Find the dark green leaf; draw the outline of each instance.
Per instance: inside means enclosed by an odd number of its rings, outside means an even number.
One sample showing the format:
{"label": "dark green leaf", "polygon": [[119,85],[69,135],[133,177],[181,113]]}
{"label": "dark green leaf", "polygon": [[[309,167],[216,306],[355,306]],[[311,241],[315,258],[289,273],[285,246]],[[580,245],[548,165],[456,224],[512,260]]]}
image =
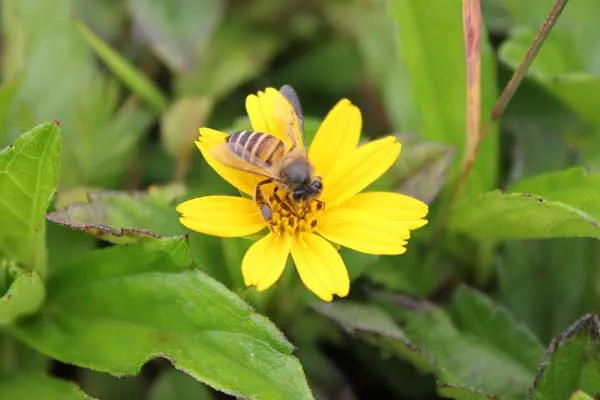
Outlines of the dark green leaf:
{"label": "dark green leaf", "polygon": [[438,389],[441,394],[458,399],[524,398],[544,351],[533,335],[524,328],[517,325],[508,313],[494,304],[483,295],[463,287],[456,293],[449,313],[430,304],[402,298],[402,313],[406,319],[404,329],[400,330],[388,314],[375,307],[344,302],[329,304],[318,304],[314,306],[321,313],[333,319],[348,331],[376,345],[389,353],[410,361],[423,371],[434,372],[438,381]]}
{"label": "dark green leaf", "polygon": [[[450,221],[451,229],[478,239],[492,239],[496,240],[505,239],[532,238],[572,237],[600,237],[600,229],[599,224],[595,217],[576,207],[560,201],[552,201],[533,194],[511,193],[503,193],[499,191],[485,193],[461,200],[455,206]],[[573,188],[575,192],[586,198],[595,194],[585,187]]]}
{"label": "dark green leaf", "polygon": [[212,33],[219,23],[225,7],[225,3],[219,0],[198,1],[190,0],[180,0],[165,2],[157,2],[149,0],[131,0],[129,3],[132,16],[143,36],[154,50],[172,70],[179,72],[188,72],[194,69]]}
{"label": "dark green leaf", "polygon": [[85,394],[73,383],[53,378],[40,374],[19,374],[17,375],[0,375],[0,398],[5,399],[24,399],[65,400],[70,400],[91,399]]}
{"label": "dark green leaf", "polygon": [[348,332],[378,346],[388,353],[409,360],[422,371],[432,372],[436,369],[435,364],[428,352],[414,345],[386,312],[375,306],[365,305],[348,301],[332,303],[314,303],[313,308],[320,313],[335,321]]}
{"label": "dark green leaf", "polygon": [[178,215],[175,209],[174,201],[183,195],[183,187],[177,185],[162,187],[151,187],[148,192],[129,193],[123,192],[92,192],[87,195],[90,202],[84,203],[78,202],[71,204],[65,209],[53,212],[47,215],[48,220],[83,232],[94,237],[115,243],[125,243],[163,236],[183,235],[185,231],[178,221]]}
{"label": "dark green leaf", "polygon": [[437,364],[441,381],[453,386],[463,386],[484,393],[489,397],[495,396],[508,399],[522,399],[533,379],[537,365],[544,351],[533,335],[523,327],[518,326],[507,312],[493,303],[483,295],[462,287],[453,298],[450,315],[437,307],[427,307],[408,311],[405,332],[412,342],[428,350],[433,356]]}
{"label": "dark green leaf", "polygon": [[256,314],[236,296],[192,266],[187,242],[182,238],[150,240],[139,244],[118,246],[94,252],[62,269],[48,281],[48,297],[44,307],[38,315],[14,327],[13,332],[32,347],[59,360],[83,367],[118,375],[136,374],[147,360],[160,356],[167,358],[179,369],[217,389],[242,397],[273,399],[312,399],[299,362],[291,355],[292,346],[267,318]]}
{"label": "dark green leaf", "polygon": [[543,342],[547,343],[572,321],[595,307],[597,303],[596,286],[597,269],[595,263],[589,261],[596,259],[600,254],[596,239],[566,238],[531,241],[511,241],[503,246],[503,256],[498,266],[500,301],[521,321],[527,324]]}
{"label": "dark green leaf", "polygon": [[[401,88],[397,83],[394,88],[398,95],[410,97],[411,101],[403,103],[407,106],[396,110],[402,115],[402,130],[414,132],[427,139],[451,145],[457,149],[456,160],[462,160],[464,155],[466,124],[466,86],[465,55],[461,11],[461,0],[440,0],[421,2],[406,0],[392,1],[393,16],[397,24],[397,44],[400,56],[401,68],[394,72],[398,75],[402,75],[405,84]],[[496,134],[490,133],[490,140],[484,142],[476,162],[467,187],[470,193],[492,189],[495,185],[497,170],[497,143],[493,138]],[[490,47],[484,40],[482,44],[482,115],[485,122],[496,99],[495,71]]]}
{"label": "dark green leaf", "polygon": [[36,270],[43,276],[45,267],[44,216],[58,183],[61,147],[61,134],[57,124],[42,124],[19,137],[12,146],[0,151],[0,217],[0,257],[21,263],[27,268]]}
{"label": "dark green leaf", "polygon": [[88,369],[86,370],[81,370],[78,376],[78,380],[83,390],[95,399],[139,399],[143,398],[143,394],[146,383],[142,375],[133,377],[129,376],[125,377],[115,377],[105,373],[96,372]]}
{"label": "dark green leaf", "polygon": [[7,332],[0,335],[0,376],[17,373],[31,372],[42,373],[49,370],[51,360],[38,352],[25,345]]}
{"label": "dark green leaf", "polygon": [[155,381],[150,391],[149,400],[208,400],[213,398],[210,390],[206,387],[185,374],[172,368],[163,372]]}
{"label": "dark green leaf", "polygon": [[583,317],[570,326],[551,343],[534,384],[532,399],[541,400],[554,400],[565,399],[578,389],[596,396],[600,395],[600,317],[590,314]]}

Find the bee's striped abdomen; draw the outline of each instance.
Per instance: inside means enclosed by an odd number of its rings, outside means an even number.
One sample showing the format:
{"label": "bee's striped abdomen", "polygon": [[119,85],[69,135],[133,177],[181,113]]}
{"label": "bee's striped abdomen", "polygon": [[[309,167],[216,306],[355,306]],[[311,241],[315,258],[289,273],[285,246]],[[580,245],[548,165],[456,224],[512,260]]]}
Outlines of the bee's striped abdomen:
{"label": "bee's striped abdomen", "polygon": [[284,153],[284,145],[282,141],[271,135],[255,131],[243,130],[232,134],[226,139],[232,152],[245,161],[252,164],[258,163],[265,164],[269,167],[283,157]]}

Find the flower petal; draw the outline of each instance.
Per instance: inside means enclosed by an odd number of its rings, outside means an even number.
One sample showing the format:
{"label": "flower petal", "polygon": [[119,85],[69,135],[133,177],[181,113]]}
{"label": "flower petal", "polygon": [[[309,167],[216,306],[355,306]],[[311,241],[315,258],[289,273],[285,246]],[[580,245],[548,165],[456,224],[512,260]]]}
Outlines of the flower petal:
{"label": "flower petal", "polygon": [[210,150],[213,146],[223,144],[228,134],[208,128],[200,128],[200,136],[196,144],[198,148],[209,165],[224,179],[243,193],[253,196],[257,184],[265,178],[251,173],[240,171],[224,165],[218,161],[210,154]]}
{"label": "flower petal", "polygon": [[256,291],[262,291],[273,285],[280,277],[285,267],[290,250],[290,235],[276,235],[270,232],[251,246],[244,256],[242,263],[242,273],[246,286],[256,286]]}
{"label": "flower petal", "polygon": [[291,252],[293,258],[300,277],[309,290],[325,301],[331,301],[334,293],[343,298],[349,293],[350,282],[347,270],[341,257],[330,242],[312,233],[300,233],[292,239]]}
{"label": "flower petal", "polygon": [[410,231],[425,225],[427,221],[423,219],[428,211],[427,205],[416,199],[398,193],[384,192],[372,192],[370,193],[362,193],[354,196],[339,207],[332,210],[326,209],[319,219],[318,226],[318,232],[328,240],[364,253],[373,254],[401,254],[405,252],[407,241],[410,237]]}
{"label": "flower petal", "polygon": [[395,138],[390,136],[376,140],[361,146],[356,149],[343,160],[333,167],[328,175],[324,178],[323,183],[324,189],[321,198],[329,207],[336,207],[365,188],[376,180],[392,166],[399,156],[401,149],[401,145]]}
{"label": "flower petal", "polygon": [[330,170],[342,157],[346,157],[357,147],[362,127],[362,116],[360,110],[347,99],[342,99],[332,108],[323,121],[318,130],[311,144],[308,155],[315,168],[316,174],[324,178]]}
{"label": "flower petal", "polygon": [[267,225],[261,214],[259,209],[253,201],[245,198],[229,196],[207,196],[185,201],[177,206],[177,211],[182,214],[180,220],[181,224],[192,230],[210,235],[222,237],[240,237],[253,234],[263,229]]}
{"label": "flower petal", "polygon": [[246,110],[252,125],[253,130],[274,135],[283,141],[288,149],[291,145],[291,140],[288,134],[288,130],[291,125],[298,127],[299,125],[294,111],[292,106],[278,90],[273,88],[267,88],[264,92],[259,91],[256,95],[252,94],[246,97]]}

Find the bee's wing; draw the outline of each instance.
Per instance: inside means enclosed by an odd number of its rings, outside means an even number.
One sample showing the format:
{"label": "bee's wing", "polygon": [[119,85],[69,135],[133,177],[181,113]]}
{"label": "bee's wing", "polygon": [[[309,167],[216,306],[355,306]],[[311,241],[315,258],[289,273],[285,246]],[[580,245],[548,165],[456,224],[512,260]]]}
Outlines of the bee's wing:
{"label": "bee's wing", "polygon": [[279,90],[280,92],[290,104],[295,112],[299,122],[300,129],[303,130],[304,120],[303,112],[301,104],[298,96],[296,92],[291,85],[284,84]]}
{"label": "bee's wing", "polygon": [[303,118],[301,106],[295,91],[290,85],[284,85],[280,90],[281,96],[275,96],[273,107],[274,118],[284,127],[293,144],[293,148],[304,149],[303,132]]}
{"label": "bee's wing", "polygon": [[237,170],[250,173],[279,181],[280,180],[273,169],[267,165],[264,161],[260,160],[255,157],[249,162],[246,161],[237,156],[230,148],[230,144],[226,142],[215,145],[208,151],[217,161],[226,166]]}

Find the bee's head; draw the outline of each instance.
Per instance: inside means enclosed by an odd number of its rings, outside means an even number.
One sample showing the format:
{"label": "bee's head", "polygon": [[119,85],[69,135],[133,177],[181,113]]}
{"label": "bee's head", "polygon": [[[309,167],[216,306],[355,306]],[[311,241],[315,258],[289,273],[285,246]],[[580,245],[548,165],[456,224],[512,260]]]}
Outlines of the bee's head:
{"label": "bee's head", "polygon": [[321,178],[315,176],[310,179],[303,184],[298,187],[293,191],[292,196],[294,200],[299,202],[308,200],[318,196],[322,191],[323,188]]}

